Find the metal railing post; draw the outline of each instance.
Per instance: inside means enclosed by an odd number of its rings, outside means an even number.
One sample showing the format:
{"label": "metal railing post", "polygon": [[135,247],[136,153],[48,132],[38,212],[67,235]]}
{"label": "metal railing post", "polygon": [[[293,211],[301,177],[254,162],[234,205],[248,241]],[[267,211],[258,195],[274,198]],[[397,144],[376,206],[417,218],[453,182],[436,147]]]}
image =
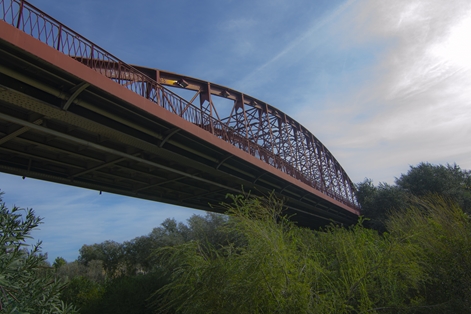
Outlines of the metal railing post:
{"label": "metal railing post", "polygon": [[16,28],[19,28],[22,17],[24,5],[24,0],[21,0],[20,5],[19,13],[18,14],[18,18],[16,26]]}
{"label": "metal railing post", "polygon": [[58,36],[58,40],[56,50],[60,51],[61,36],[62,34],[62,26],[60,23],[59,28],[58,32],[59,32]]}
{"label": "metal railing post", "polygon": [[92,68],[93,68],[93,64],[94,52],[94,46],[92,43],[91,47],[90,56],[89,63],[89,67]]}

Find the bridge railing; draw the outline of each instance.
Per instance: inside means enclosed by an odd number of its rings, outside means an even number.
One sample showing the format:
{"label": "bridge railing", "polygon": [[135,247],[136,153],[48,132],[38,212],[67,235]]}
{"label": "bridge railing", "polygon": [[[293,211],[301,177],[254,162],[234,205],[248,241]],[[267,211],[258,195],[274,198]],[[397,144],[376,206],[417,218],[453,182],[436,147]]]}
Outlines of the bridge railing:
{"label": "bridge railing", "polygon": [[267,163],[287,174],[316,189],[338,201],[358,210],[359,206],[352,194],[342,195],[335,191],[329,189],[315,181],[308,178],[299,170],[272,152],[249,140],[242,134],[230,128],[227,124],[204,112],[199,108],[190,103],[131,66],[126,64],[116,57],[27,2],[22,0],[0,0],[0,19],[10,24],[44,43],[84,64],[130,90],[152,101],[171,112],[196,125]]}

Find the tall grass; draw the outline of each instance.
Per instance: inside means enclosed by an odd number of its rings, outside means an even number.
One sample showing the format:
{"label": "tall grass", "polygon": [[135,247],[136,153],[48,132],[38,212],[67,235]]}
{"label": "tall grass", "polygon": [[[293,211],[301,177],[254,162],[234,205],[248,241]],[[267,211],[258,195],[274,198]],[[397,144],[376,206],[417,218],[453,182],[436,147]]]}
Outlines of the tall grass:
{"label": "tall grass", "polygon": [[382,234],[363,227],[361,222],[350,228],[331,226],[318,232],[298,227],[282,215],[282,204],[271,196],[264,200],[232,196],[233,204],[227,205],[227,212],[231,217],[226,227],[228,232],[240,235],[238,244],[211,247],[206,243],[194,241],[176,247],[160,249],[157,254],[160,258],[160,266],[171,275],[171,282],[155,293],[154,298],[159,299],[159,312],[200,313],[436,313],[460,313],[469,308],[471,256],[470,227],[469,219],[457,206],[442,199],[433,197],[416,201],[416,206],[391,216],[387,224],[389,232]]}
{"label": "tall grass", "polygon": [[420,262],[422,267],[427,275],[426,281],[421,289],[421,293],[429,306],[423,313],[469,313],[471,308],[471,228],[470,217],[462,211],[456,203],[437,196],[431,196],[414,200],[414,205],[403,211],[391,215],[386,225],[394,238],[403,238],[408,243],[421,248],[423,252]]}

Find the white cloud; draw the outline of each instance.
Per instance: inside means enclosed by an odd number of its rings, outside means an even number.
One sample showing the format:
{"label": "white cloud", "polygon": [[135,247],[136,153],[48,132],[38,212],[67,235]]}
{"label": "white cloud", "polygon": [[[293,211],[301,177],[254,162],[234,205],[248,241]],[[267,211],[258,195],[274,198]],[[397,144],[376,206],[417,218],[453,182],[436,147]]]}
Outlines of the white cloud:
{"label": "white cloud", "polygon": [[[331,98],[320,113],[306,105],[298,116],[309,128],[319,130],[321,140],[326,139],[326,144],[356,181],[369,176],[378,181],[392,181],[390,166],[396,176],[408,170],[408,165],[424,161],[440,163],[455,162],[464,168],[471,168],[469,138],[471,134],[471,113],[470,98],[471,70],[470,63],[471,37],[467,36],[471,23],[471,3],[463,1],[417,1],[358,1],[344,17],[343,21],[336,31],[344,49],[357,49],[362,46],[370,47],[375,46],[381,47],[368,65],[362,84],[353,90],[347,89]],[[311,124],[305,117],[311,114],[323,116]]]}

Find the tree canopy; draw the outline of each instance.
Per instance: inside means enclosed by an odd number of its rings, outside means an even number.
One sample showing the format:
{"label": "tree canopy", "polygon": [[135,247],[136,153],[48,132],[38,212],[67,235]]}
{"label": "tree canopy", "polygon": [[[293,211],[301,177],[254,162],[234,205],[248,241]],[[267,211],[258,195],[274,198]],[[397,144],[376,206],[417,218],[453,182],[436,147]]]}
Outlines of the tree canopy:
{"label": "tree canopy", "polygon": [[360,218],[358,224],[350,227],[331,225],[319,230],[301,228],[284,216],[283,204],[272,196],[258,198],[247,195],[230,196],[228,204],[219,204],[227,210],[227,215],[208,213],[203,216],[193,215],[184,224],[169,218],[148,234],[120,243],[110,240],[81,247],[78,260],[69,263],[59,256],[49,268],[40,252],[40,243],[26,251],[25,240],[41,221],[32,211],[15,208],[10,212],[2,202],[0,214],[2,250],[0,256],[0,307],[7,312],[29,313],[73,313],[76,309],[65,304],[71,302],[80,307],[81,314],[180,313],[446,313],[467,313],[471,307],[471,252],[470,173],[456,166],[421,163],[396,179],[395,184],[380,183],[376,187],[369,178],[358,184],[357,196],[367,219]]}
{"label": "tree canopy", "polygon": [[356,195],[362,207],[362,214],[370,220],[368,225],[381,231],[385,230],[385,221],[390,214],[394,212],[411,206],[411,197],[423,197],[431,195],[438,195],[454,201],[466,212],[471,214],[471,172],[467,170],[463,170],[457,165],[435,165],[428,163],[421,163],[416,166],[411,166],[407,173],[402,175],[395,180],[395,184],[391,185],[380,182],[376,187],[373,183],[371,179],[366,179],[362,182],[356,185],[357,189]]}

